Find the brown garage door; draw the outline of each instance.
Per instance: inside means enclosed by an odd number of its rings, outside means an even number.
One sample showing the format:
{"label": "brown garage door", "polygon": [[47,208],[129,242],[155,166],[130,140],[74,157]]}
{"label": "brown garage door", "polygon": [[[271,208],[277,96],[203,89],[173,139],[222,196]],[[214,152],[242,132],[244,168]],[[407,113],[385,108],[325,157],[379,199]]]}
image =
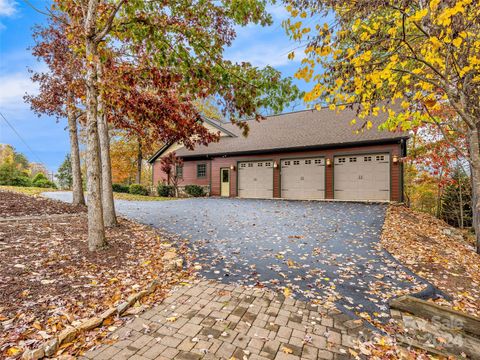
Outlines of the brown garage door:
{"label": "brown garage door", "polygon": [[324,159],[318,157],[316,158],[286,159],[281,161],[281,197],[289,199],[325,199],[325,166]]}
{"label": "brown garage door", "polygon": [[350,200],[390,200],[390,158],[388,153],[384,154],[375,154],[359,155],[337,156],[334,159],[334,195],[335,199]]}
{"label": "brown garage door", "polygon": [[238,163],[238,196],[245,198],[273,198],[273,161],[250,161],[248,162],[242,162]]}

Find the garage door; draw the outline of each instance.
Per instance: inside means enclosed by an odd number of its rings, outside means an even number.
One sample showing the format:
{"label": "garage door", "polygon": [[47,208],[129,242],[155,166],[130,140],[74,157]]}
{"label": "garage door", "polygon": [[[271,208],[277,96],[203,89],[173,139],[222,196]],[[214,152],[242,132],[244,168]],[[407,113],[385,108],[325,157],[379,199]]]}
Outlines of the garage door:
{"label": "garage door", "polygon": [[289,159],[281,161],[281,197],[289,199],[325,199],[325,163],[323,158],[305,158],[303,159]]}
{"label": "garage door", "polygon": [[245,198],[269,198],[273,197],[273,161],[251,161],[249,162],[240,162],[238,165],[238,196]]}
{"label": "garage door", "polygon": [[390,200],[390,171],[389,154],[369,154],[365,155],[360,155],[338,156],[334,158],[334,195],[335,199],[350,200]]}

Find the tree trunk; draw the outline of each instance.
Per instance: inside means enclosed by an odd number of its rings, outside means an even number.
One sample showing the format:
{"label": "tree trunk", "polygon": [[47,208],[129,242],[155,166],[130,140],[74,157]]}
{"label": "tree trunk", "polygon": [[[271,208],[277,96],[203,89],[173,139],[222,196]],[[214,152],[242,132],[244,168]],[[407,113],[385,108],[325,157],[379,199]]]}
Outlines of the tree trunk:
{"label": "tree trunk", "polygon": [[473,130],[469,131],[470,156],[472,177],[472,210],[473,214],[472,225],[475,232],[476,242],[476,250],[480,255],[480,137],[479,139],[480,131],[478,127]]}
{"label": "tree trunk", "polygon": [[88,246],[90,251],[104,248],[107,244],[105,234],[101,193],[100,155],[97,118],[97,106],[98,90],[96,60],[98,61],[97,49],[98,45],[95,38],[96,26],[96,22],[98,14],[98,0],[88,0],[87,16],[85,20],[86,44],[87,73],[86,76],[86,119],[87,141],[87,155],[86,159],[87,171],[88,225]]}
{"label": "tree trunk", "polygon": [[67,117],[69,129],[71,159],[72,179],[73,205],[85,205],[85,200],[83,190],[83,184],[82,180],[80,159],[79,146],[76,115],[75,110],[73,106],[73,101],[71,93],[68,94]]}
{"label": "tree trunk", "polygon": [[142,153],[142,146],[140,136],[138,139],[138,143],[137,162],[136,183],[139,184],[141,183],[142,167],[143,154]]}
{"label": "tree trunk", "polygon": [[[100,95],[97,100],[98,104],[98,112],[97,116],[98,120],[99,140],[100,146],[101,168],[103,216],[105,226],[112,227],[118,225],[115,210],[112,183],[111,160],[110,153],[110,143],[107,120],[104,110],[103,103]],[[100,78],[102,75],[102,71],[101,64],[97,64],[97,73]]]}

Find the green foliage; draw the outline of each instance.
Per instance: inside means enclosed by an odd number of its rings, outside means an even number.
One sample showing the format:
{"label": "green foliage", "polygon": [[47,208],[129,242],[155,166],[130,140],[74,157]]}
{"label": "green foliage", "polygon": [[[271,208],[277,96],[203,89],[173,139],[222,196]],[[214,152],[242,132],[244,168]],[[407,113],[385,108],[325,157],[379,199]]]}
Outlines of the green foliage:
{"label": "green foliage", "polygon": [[148,195],[148,191],[147,188],[140,184],[131,184],[129,187],[129,192],[130,194],[141,195]]}
{"label": "green foliage", "polygon": [[57,187],[55,183],[47,179],[40,179],[32,183],[32,185],[36,187],[43,188],[51,188],[56,189]]}
{"label": "green foliage", "polygon": [[[12,163],[7,163],[0,165],[0,185],[24,186],[28,186],[29,181],[24,180],[29,178],[26,172],[18,170],[17,166]],[[20,185],[24,183],[28,185]]]}
{"label": "green foliage", "polygon": [[115,183],[111,185],[114,192],[121,193],[129,193],[129,187],[130,186],[121,184]]}
{"label": "green foliage", "polygon": [[70,154],[67,154],[64,161],[63,162],[59,167],[57,177],[60,187],[64,189],[72,189],[73,179],[71,161]]}
{"label": "green foliage", "polygon": [[48,179],[45,174],[41,173],[37,173],[39,174],[36,174],[32,180],[32,183],[36,183],[38,181],[44,180],[48,180]]}
{"label": "green foliage", "polygon": [[201,186],[195,185],[186,185],[185,188],[185,192],[189,195],[195,197],[200,197],[205,196],[205,192],[203,188]]}
{"label": "green foliage", "polygon": [[171,197],[175,196],[175,190],[174,186],[165,184],[159,183],[157,187],[157,190],[158,196],[165,197]]}
{"label": "green foliage", "polygon": [[32,183],[29,177],[20,175],[21,176],[16,176],[13,178],[11,180],[9,185],[14,186],[29,187],[33,184]]}

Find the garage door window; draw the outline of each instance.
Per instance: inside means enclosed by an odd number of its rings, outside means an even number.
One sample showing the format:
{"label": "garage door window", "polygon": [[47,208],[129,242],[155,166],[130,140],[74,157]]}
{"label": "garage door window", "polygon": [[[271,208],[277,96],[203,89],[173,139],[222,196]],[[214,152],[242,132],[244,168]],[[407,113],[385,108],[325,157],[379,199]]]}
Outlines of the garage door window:
{"label": "garage door window", "polygon": [[205,178],[206,176],[206,164],[197,164],[197,178]]}

